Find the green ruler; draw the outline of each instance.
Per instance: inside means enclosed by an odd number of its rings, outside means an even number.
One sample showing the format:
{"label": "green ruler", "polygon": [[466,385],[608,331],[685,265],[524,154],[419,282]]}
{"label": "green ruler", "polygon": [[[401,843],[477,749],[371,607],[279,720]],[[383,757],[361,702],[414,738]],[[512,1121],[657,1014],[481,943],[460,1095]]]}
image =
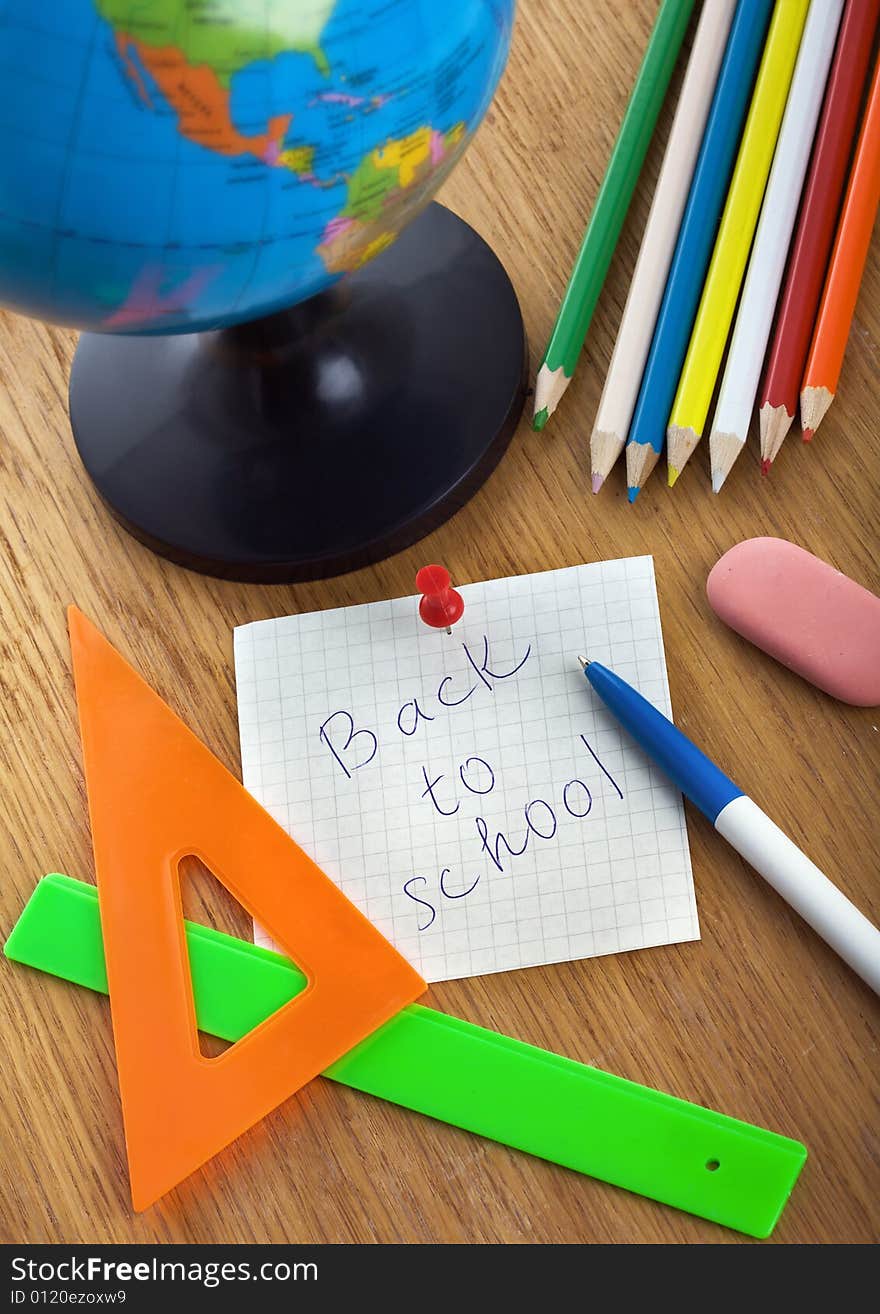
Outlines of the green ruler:
{"label": "green ruler", "polygon": [[[759,1238],[770,1235],[806,1159],[806,1149],[795,1141],[413,1003],[324,1072],[327,1078]],[[198,1028],[233,1043],[303,989],[306,978],[283,956],[203,926],[185,922]],[[56,874],[42,878],[5,945],[6,957],[103,993],[108,991],[96,887]]]}

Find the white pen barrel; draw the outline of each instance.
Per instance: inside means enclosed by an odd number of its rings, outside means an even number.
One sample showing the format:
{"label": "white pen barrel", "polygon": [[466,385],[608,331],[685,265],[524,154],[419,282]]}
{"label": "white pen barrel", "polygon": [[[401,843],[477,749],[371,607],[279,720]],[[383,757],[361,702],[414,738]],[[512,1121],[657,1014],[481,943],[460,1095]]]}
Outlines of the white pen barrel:
{"label": "white pen barrel", "polygon": [[728,841],[862,978],[876,993],[880,994],[880,932],[750,798],[741,795],[725,806],[715,819],[715,827]]}

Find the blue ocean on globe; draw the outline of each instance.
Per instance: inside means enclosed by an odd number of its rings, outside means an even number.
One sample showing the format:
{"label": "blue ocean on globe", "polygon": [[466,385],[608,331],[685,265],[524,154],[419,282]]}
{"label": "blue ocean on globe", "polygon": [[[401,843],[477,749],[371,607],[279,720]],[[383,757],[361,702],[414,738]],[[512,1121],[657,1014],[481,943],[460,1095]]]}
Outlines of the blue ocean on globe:
{"label": "blue ocean on globe", "polygon": [[427,201],[456,162],[485,113],[507,58],[516,0],[52,0],[0,0],[0,302],[32,316],[106,332],[161,333],[203,330],[257,317],[309,297],[380,253]]}

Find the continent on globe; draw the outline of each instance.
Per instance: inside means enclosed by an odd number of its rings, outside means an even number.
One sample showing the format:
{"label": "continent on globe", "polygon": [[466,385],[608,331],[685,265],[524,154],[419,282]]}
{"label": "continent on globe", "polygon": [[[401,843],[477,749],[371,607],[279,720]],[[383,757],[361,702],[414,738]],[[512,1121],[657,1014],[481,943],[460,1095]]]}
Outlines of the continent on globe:
{"label": "continent on globe", "polygon": [[287,52],[309,53],[324,75],[330,70],[320,43],[321,34],[338,0],[311,0],[306,4],[283,0],[281,4],[265,0],[143,0],[140,4],[127,0],[95,0],[98,11],[113,27],[115,31],[150,47],[176,47],[190,65],[206,65],[214,72],[220,84],[228,90],[232,76],[248,64]]}
{"label": "continent on globe", "polygon": [[154,108],[142,71],[147,71],[177,115],[182,136],[222,155],[252,154],[269,164],[288,168],[299,174],[310,175],[312,155],[307,148],[282,152],[282,142],[294,116],[282,113],[269,119],[266,133],[248,138],[233,126],[230,105],[230,83],[234,74],[257,60],[266,60],[285,52],[309,53],[323,74],[330,72],[319,38],[337,0],[314,0],[304,7],[296,4],[275,5],[268,25],[266,0],[151,0],[150,5],[132,5],[129,0],[96,0],[98,10],[114,28],[117,49],[127,72],[147,108]]}
{"label": "continent on globe", "polygon": [[155,109],[136,61],[141,62],[178,116],[180,131],[187,139],[222,155],[239,155],[249,153],[270,164],[276,164],[281,156],[281,144],[292,120],[291,114],[276,115],[269,120],[266,133],[251,137],[243,135],[233,125],[230,112],[229,90],[209,66],[191,64],[184,52],[174,46],[151,46],[121,32],[116,37],[117,48],[129,74],[148,108]]}
{"label": "continent on globe", "polygon": [[122,329],[139,326],[157,318],[170,316],[182,311],[197,298],[200,292],[218,271],[216,267],[207,266],[195,271],[177,285],[167,286],[166,272],[162,265],[146,265],[137,275],[125,301],[106,321],[106,327],[112,329]]}
{"label": "continent on globe", "polygon": [[439,185],[438,170],[449,171],[465,138],[466,124],[459,123],[443,134],[426,125],[409,135],[376,148],[367,155],[349,181],[347,202],[341,213],[327,224],[318,251],[330,273],[342,273],[356,269],[372,259],[393,242],[411,212],[419,207],[425,192]]}

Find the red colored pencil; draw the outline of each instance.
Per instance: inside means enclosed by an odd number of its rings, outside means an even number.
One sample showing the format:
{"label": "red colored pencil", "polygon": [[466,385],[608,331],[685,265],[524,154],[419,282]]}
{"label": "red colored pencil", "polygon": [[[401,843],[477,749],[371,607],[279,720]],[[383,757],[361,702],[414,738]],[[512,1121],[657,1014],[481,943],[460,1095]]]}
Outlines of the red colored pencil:
{"label": "red colored pencil", "polygon": [[803,372],[815,322],[854,136],[875,33],[880,17],[880,0],[847,0],[813,151],[811,164],[801,201],[798,222],[759,399],[762,467],[765,473],[777,455],[795,415]]}

